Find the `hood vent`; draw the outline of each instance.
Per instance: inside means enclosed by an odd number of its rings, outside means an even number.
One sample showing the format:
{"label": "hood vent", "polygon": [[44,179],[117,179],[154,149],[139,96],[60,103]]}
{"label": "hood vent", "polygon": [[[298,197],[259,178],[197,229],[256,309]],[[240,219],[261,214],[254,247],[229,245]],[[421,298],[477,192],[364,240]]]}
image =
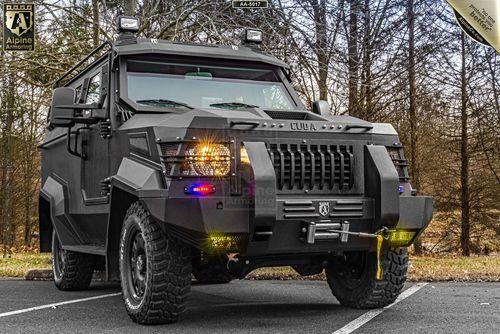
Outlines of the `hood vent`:
{"label": "hood vent", "polygon": [[309,119],[308,114],[310,113],[306,112],[285,111],[277,110],[265,110],[266,114],[273,119],[295,120],[307,120]]}

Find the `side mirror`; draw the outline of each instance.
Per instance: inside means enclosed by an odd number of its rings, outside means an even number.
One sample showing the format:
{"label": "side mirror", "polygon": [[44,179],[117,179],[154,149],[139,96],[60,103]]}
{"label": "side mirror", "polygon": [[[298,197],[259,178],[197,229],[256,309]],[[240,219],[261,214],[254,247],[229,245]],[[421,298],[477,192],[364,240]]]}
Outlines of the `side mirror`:
{"label": "side mirror", "polygon": [[75,89],[70,87],[60,87],[54,89],[52,99],[49,121],[49,127],[65,127],[69,128],[75,126],[74,115],[74,109],[69,107],[74,104],[75,94]]}
{"label": "side mirror", "polygon": [[323,100],[317,100],[319,101],[314,101],[312,105],[312,112],[317,114],[321,116],[327,116],[331,115],[330,108],[330,107],[327,101]]}

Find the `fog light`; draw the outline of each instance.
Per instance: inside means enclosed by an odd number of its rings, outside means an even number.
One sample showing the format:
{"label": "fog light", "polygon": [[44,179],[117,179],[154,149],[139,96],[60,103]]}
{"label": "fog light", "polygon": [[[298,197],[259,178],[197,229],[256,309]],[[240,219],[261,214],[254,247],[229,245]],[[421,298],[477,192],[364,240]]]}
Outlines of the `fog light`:
{"label": "fog light", "polygon": [[410,246],[417,232],[416,231],[394,230],[389,232],[388,243],[389,241],[390,246],[395,247],[406,247]]}
{"label": "fog light", "polygon": [[239,237],[235,235],[229,235],[218,232],[212,232],[208,234],[203,245],[203,250],[209,253],[214,252],[232,252],[237,251],[238,245]]}

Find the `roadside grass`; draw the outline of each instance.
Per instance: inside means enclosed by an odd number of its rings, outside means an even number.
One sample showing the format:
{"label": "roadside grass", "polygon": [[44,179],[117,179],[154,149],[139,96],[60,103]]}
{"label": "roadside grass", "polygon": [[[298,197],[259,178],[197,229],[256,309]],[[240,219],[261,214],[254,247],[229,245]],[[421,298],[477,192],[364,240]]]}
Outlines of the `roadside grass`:
{"label": "roadside grass", "polygon": [[500,255],[480,256],[473,256],[469,257],[448,255],[432,255],[427,256],[411,256],[410,259],[409,279],[412,281],[485,281],[500,282]]}
{"label": "roadside grass", "polygon": [[[408,276],[408,281],[481,281],[500,282],[500,254],[487,256],[476,256],[466,257],[454,255],[442,255],[410,256],[410,266]],[[51,258],[50,254],[29,253],[16,253],[7,258],[0,257],[0,277],[24,277],[26,273],[29,269],[51,269]],[[325,280],[324,272],[318,275],[302,277],[289,267],[272,267],[257,269],[248,275],[246,279],[255,280],[273,279],[282,280]]]}
{"label": "roadside grass", "polygon": [[47,269],[51,268],[51,254],[29,253],[16,253],[8,256],[10,257],[3,258],[0,253],[0,277],[24,277],[26,273],[29,269]]}

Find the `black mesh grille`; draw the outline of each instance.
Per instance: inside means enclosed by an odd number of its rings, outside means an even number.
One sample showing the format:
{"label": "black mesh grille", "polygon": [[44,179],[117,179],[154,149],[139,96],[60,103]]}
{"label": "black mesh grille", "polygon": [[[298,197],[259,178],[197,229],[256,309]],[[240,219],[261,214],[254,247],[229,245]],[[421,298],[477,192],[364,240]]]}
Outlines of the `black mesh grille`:
{"label": "black mesh grille", "polygon": [[166,159],[164,159],[164,163],[166,175],[171,175],[172,170],[174,165],[172,158],[176,157],[179,153],[178,153],[180,145],[176,143],[162,143],[161,145],[160,143],[161,152],[162,156]]}
{"label": "black mesh grille", "polygon": [[268,116],[274,119],[278,119],[297,120],[306,120],[307,118],[307,113],[305,112],[295,112],[289,111],[269,110],[264,111],[266,112]]}
{"label": "black mesh grille", "polygon": [[275,171],[278,190],[329,189],[336,187],[341,190],[352,189],[354,182],[354,162],[353,147],[348,145],[323,145],[301,144],[269,144],[268,149]]}

